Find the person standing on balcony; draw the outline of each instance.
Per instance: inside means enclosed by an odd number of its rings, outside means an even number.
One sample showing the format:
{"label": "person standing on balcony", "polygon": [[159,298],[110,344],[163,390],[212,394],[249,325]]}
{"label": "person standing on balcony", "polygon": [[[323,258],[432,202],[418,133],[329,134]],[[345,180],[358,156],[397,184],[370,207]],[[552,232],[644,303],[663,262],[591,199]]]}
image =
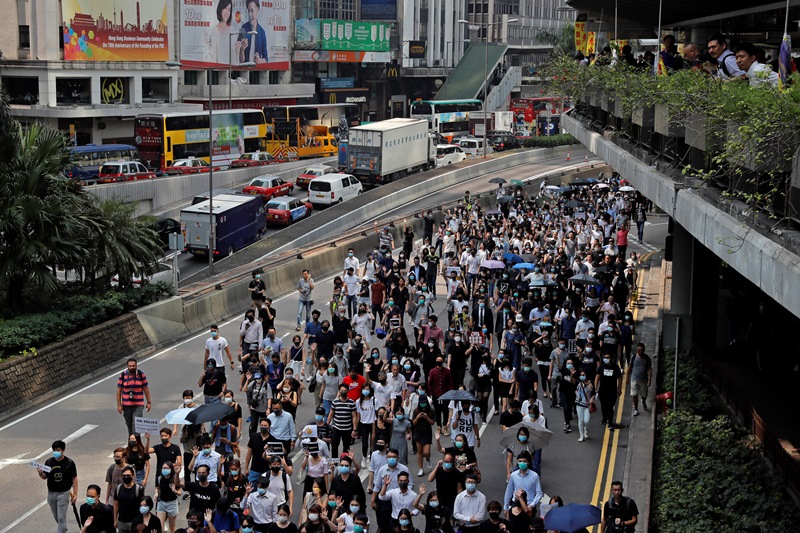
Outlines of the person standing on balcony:
{"label": "person standing on balcony", "polygon": [[722,34],[716,33],[709,37],[707,42],[709,54],[718,61],[718,69],[717,76],[723,80],[727,80],[745,77],[747,73],[740,68],[733,53],[728,49],[726,39]]}

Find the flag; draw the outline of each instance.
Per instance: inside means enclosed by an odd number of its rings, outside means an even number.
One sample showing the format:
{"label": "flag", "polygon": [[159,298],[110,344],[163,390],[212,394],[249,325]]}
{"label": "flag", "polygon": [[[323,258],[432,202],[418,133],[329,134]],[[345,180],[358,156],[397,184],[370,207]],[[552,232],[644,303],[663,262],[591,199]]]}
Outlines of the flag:
{"label": "flag", "polygon": [[575,46],[576,52],[585,52],[586,38],[587,37],[585,28],[586,24],[585,22],[576,22],[574,27],[575,33],[574,32]]}
{"label": "flag", "polygon": [[586,50],[585,52],[587,56],[591,54],[595,53],[596,43],[596,32],[588,32],[586,42]]}
{"label": "flag", "polygon": [[783,37],[780,48],[779,55],[779,87],[782,88],[788,85],[791,74],[796,71],[796,67],[791,55],[791,39],[787,32]]}

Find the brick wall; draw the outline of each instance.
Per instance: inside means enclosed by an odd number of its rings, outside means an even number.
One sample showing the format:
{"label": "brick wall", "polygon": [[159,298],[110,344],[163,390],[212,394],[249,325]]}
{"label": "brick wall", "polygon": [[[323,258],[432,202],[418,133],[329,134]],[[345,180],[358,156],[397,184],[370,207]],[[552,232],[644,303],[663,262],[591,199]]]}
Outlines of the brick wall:
{"label": "brick wall", "polygon": [[50,344],[40,349],[36,357],[15,358],[0,364],[0,412],[16,407],[22,402],[34,400],[55,389],[91,373],[98,369],[127,357],[150,346],[149,340],[134,313],[127,313],[121,317],[71,335],[59,342]]}

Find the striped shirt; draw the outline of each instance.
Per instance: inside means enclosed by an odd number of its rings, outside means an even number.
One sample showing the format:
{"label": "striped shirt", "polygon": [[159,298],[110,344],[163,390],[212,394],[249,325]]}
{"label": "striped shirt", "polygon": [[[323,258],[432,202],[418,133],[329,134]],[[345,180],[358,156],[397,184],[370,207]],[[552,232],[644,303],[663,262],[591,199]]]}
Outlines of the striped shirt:
{"label": "striped shirt", "polygon": [[118,380],[117,386],[122,389],[122,403],[123,407],[130,406],[145,406],[144,393],[144,388],[149,386],[146,376],[138,369],[133,374],[127,370],[121,373]]}
{"label": "striped shirt", "polygon": [[353,431],[353,413],[356,409],[355,403],[351,399],[343,400],[336,398],[332,403],[331,409],[333,413],[332,425],[333,429]]}

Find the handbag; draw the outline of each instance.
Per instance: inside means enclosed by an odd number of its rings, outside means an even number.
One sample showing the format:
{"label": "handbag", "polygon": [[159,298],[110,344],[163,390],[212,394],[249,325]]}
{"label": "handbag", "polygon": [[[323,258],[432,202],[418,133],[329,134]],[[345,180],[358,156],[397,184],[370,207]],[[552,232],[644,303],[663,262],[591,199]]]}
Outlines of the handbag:
{"label": "handbag", "polygon": [[596,404],[595,404],[593,400],[589,405],[589,409],[588,410],[590,414],[596,412],[597,410]]}

